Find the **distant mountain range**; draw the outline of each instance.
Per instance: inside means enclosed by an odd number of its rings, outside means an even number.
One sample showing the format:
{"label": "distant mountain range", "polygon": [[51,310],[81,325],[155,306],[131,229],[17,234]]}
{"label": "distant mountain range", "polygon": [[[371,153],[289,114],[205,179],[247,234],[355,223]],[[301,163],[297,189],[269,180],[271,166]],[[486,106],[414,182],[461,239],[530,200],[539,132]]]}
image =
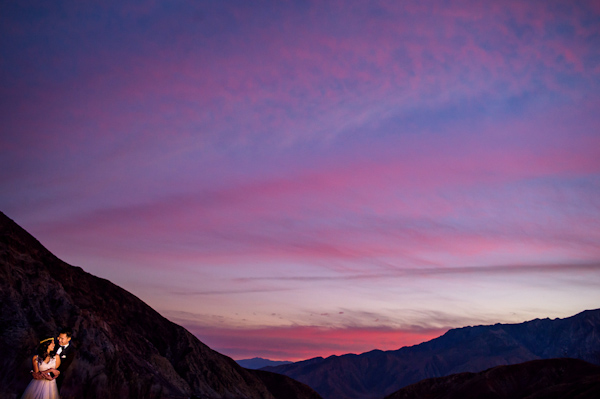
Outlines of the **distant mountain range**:
{"label": "distant mountain range", "polygon": [[250,359],[237,360],[235,361],[241,366],[248,369],[259,369],[271,366],[271,367],[293,363],[290,361],[275,361],[258,357]]}
{"label": "distant mountain range", "polygon": [[392,351],[376,350],[358,355],[350,354],[325,358],[316,358],[283,366],[267,367],[263,369],[283,374],[311,386],[325,399],[380,399],[421,380],[465,372],[478,372],[496,366],[516,364],[538,359],[567,358],[581,359],[594,364],[600,364],[600,309],[586,311],[566,319],[538,319],[519,324],[501,324],[453,329],[440,337],[421,344]]}
{"label": "distant mountain range", "polygon": [[307,386],[280,374],[243,368],[231,359],[212,350],[183,328],[167,320],[135,296],[106,280],[94,276],[77,267],[70,266],[53,255],[34,238],[0,212],[0,345],[2,352],[0,359],[0,399],[18,399],[30,380],[31,358],[39,341],[57,333],[59,326],[71,326],[74,331],[73,343],[77,349],[77,356],[67,373],[61,392],[61,399],[129,398],[134,399],[281,399],[285,398],[306,399],[320,399],[319,395]]}

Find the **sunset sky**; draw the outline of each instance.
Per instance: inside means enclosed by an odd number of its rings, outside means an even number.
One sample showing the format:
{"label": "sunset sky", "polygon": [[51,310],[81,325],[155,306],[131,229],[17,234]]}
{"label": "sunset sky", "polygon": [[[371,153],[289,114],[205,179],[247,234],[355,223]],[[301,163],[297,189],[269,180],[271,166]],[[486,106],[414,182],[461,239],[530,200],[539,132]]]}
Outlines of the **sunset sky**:
{"label": "sunset sky", "polygon": [[131,291],[170,320],[184,326],[210,347],[237,360],[256,356],[284,361],[398,348],[432,339],[454,327],[570,316],[600,306],[600,1],[126,1],[8,1],[0,2],[0,210],[31,233],[59,258]]}

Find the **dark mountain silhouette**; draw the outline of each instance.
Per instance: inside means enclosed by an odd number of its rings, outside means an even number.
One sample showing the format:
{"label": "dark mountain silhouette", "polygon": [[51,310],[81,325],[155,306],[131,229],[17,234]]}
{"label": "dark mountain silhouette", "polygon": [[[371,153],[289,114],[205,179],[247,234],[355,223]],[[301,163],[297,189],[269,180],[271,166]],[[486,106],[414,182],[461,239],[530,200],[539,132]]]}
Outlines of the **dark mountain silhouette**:
{"label": "dark mountain silhouette", "polygon": [[536,360],[509,366],[498,366],[479,373],[462,373],[444,377],[424,380],[406,387],[384,399],[476,399],[480,398],[501,399],[595,399],[600,398],[600,367],[581,360],[562,358],[564,359]]}
{"label": "dark mountain silhouette", "polygon": [[267,372],[244,369],[231,359],[212,350],[183,328],[167,320],[135,296],[108,281],[91,275],[80,268],[71,266],[60,260],[44,248],[39,242],[0,212],[0,344],[3,350],[0,359],[0,399],[18,398],[30,380],[31,358],[39,341],[55,334],[60,326],[71,326],[75,333],[72,342],[78,349],[78,354],[66,375],[61,394],[62,398],[108,399],[113,398],[198,398],[233,399],[250,398],[315,399],[320,397],[307,386],[282,375]]}
{"label": "dark mountain silhouette", "polygon": [[254,357],[256,358],[239,360],[235,361],[241,366],[245,368],[252,369],[259,369],[270,366],[276,366],[293,363],[289,361],[275,361],[258,357]]}
{"label": "dark mountain silhouette", "polygon": [[600,310],[589,310],[565,319],[539,319],[519,324],[501,324],[453,329],[436,339],[414,346],[392,351],[376,350],[358,355],[352,354],[313,359],[288,365],[262,368],[289,376],[310,386],[325,398],[336,399],[379,399],[406,386],[428,378],[440,377],[463,372],[478,372],[495,366],[516,364],[532,360],[567,357],[581,359],[594,364],[600,364]]}

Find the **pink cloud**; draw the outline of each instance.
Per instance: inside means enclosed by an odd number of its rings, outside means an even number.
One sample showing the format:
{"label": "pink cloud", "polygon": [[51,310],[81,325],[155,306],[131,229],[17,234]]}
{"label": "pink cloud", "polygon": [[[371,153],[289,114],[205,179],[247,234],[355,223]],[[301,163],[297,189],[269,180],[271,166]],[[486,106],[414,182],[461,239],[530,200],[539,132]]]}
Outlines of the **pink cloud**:
{"label": "pink cloud", "polygon": [[321,328],[317,326],[244,329],[209,327],[202,327],[183,324],[187,328],[203,342],[214,349],[237,360],[257,356],[277,360],[298,361],[320,356],[325,357],[350,353],[363,353],[374,349],[387,350],[395,350],[405,346],[415,345],[442,335],[448,329],[421,329],[407,330],[386,328],[355,328],[333,329]]}
{"label": "pink cloud", "polygon": [[[515,205],[524,200],[510,191],[541,179],[566,179],[598,173],[600,169],[599,138],[588,133],[597,122],[589,119],[595,100],[589,106],[563,113],[533,115],[528,121],[513,121],[491,127],[481,123],[482,140],[472,132],[463,133],[457,125],[448,128],[449,136],[437,137],[433,142],[421,142],[419,137],[392,139],[383,145],[358,142],[329,157],[315,158],[307,165],[301,165],[303,157],[291,158],[278,165],[279,169],[257,176],[231,175],[226,168],[219,185],[208,186],[199,178],[178,175],[165,182],[158,180],[155,185],[175,189],[174,193],[165,192],[162,198],[135,195],[127,196],[128,204],[118,197],[96,210],[87,210],[67,221],[44,226],[40,231],[60,231],[62,235],[106,243],[125,242],[125,237],[138,237],[139,251],[151,241],[169,242],[168,236],[197,245],[193,256],[233,256],[252,253],[262,256],[348,257],[401,255],[415,259],[415,254],[407,252],[402,248],[412,248],[417,251],[434,248],[452,253],[494,252],[512,242],[528,239],[517,232],[530,231],[532,237],[538,235],[536,246],[540,250],[558,244],[561,231],[575,231],[587,224],[585,215],[564,214],[563,209],[570,199],[561,197],[554,189],[538,187],[527,189],[532,197],[543,196],[545,204],[540,216],[553,223],[540,226],[556,234],[555,239],[547,233],[534,231],[537,221],[528,228]],[[462,229],[451,220],[473,220],[475,215],[489,225],[483,230],[476,226]],[[73,170],[73,180],[85,187],[89,176],[83,171]],[[90,196],[103,192],[102,179],[96,179]],[[590,234],[585,228],[573,235],[574,239]],[[108,169],[105,185],[111,187],[112,172]],[[591,198],[583,209],[596,209]],[[563,213],[568,221],[554,217],[553,212]],[[193,187],[182,194],[175,193],[188,185]],[[266,164],[282,159],[275,157]],[[531,216],[531,207],[524,210]]]}

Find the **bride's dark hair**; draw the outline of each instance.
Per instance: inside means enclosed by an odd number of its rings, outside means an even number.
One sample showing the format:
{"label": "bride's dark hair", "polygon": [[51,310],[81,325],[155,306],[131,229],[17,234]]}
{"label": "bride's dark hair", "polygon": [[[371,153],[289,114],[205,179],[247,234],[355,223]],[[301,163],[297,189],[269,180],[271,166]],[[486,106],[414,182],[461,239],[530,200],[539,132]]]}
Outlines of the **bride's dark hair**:
{"label": "bride's dark hair", "polygon": [[54,357],[54,356],[56,352],[56,347],[52,352],[48,353],[48,348],[51,343],[55,341],[52,337],[41,342],[38,346],[36,351],[38,364],[42,364],[42,363],[46,358],[47,356]]}

